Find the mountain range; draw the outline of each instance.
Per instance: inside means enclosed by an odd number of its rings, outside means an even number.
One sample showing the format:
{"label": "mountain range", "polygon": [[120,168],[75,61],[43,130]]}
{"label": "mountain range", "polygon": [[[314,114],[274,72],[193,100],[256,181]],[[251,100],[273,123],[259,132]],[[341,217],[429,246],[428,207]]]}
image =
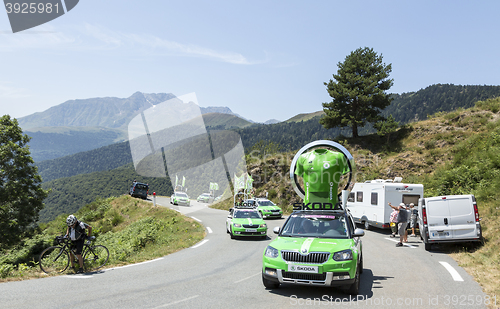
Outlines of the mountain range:
{"label": "mountain range", "polygon": [[[18,119],[20,125],[27,134],[32,137],[30,144],[32,156],[36,162],[53,159],[94,149],[115,143],[126,141],[128,137],[127,126],[136,115],[152,107],[175,97],[173,93],[149,93],[136,92],[127,98],[120,98],[112,97],[70,100],[41,112],[36,113]],[[396,120],[403,124],[408,122],[426,119],[428,115],[441,111],[450,111],[460,107],[465,108],[472,107],[475,101],[500,96],[500,86],[488,86],[437,84],[415,92],[411,92],[400,94],[391,94],[393,101],[382,113],[386,116],[392,114]],[[256,123],[232,112],[228,107],[212,107],[200,107],[206,127],[210,129],[231,129],[281,123],[275,119],[268,120],[264,123]],[[323,110],[313,113],[299,114],[285,121],[287,123],[305,121],[324,115]]]}

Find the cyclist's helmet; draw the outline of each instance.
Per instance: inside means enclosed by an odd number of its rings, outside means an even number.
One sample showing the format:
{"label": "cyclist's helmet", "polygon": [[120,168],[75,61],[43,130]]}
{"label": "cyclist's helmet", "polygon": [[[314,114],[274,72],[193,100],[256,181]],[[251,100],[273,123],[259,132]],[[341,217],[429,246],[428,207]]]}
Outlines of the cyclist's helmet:
{"label": "cyclist's helmet", "polygon": [[77,218],[73,215],[69,215],[66,220],[67,225],[70,226],[71,226],[77,222]]}

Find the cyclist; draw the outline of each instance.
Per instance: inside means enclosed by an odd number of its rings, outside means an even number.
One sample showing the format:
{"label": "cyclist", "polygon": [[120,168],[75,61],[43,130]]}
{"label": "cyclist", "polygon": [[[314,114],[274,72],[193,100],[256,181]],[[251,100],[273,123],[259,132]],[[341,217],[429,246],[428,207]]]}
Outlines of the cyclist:
{"label": "cyclist", "polygon": [[[77,220],[77,218],[73,215],[69,215],[66,220],[66,222],[68,227],[65,236],[68,237],[69,236],[72,242],[72,249],[76,249],[76,255],[78,259],[79,267],[78,273],[83,273],[83,260],[81,255],[82,253],[85,238],[89,237],[91,236],[92,228],[91,226],[83,222]],[[75,269],[74,260],[74,256],[70,253],[71,264],[74,270]],[[86,228],[88,230],[88,234],[85,233]]]}

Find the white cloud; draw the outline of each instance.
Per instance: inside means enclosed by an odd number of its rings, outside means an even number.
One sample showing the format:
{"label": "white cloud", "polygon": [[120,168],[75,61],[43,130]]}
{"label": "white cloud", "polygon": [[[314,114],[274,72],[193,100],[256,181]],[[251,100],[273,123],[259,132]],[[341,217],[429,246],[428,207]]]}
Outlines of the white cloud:
{"label": "white cloud", "polygon": [[267,60],[259,61],[251,61],[240,53],[228,51],[221,51],[192,44],[187,44],[169,40],[150,34],[126,33],[111,30],[105,27],[98,25],[85,24],[78,27],[67,27],[64,31],[55,31],[51,25],[40,26],[35,30],[29,30],[14,34],[8,33],[0,34],[0,52],[8,52],[38,50],[53,51],[58,53],[68,51],[93,51],[122,50],[129,55],[136,53],[147,53],[155,55],[164,56],[198,57],[228,63],[242,65],[249,65],[267,62]]}

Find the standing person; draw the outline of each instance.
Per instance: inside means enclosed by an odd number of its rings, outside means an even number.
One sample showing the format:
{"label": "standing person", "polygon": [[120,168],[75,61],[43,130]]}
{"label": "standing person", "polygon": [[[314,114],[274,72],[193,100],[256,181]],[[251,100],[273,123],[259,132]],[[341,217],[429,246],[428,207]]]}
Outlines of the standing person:
{"label": "standing person", "polygon": [[393,209],[393,211],[390,216],[390,225],[392,233],[390,237],[394,238],[396,235],[398,228],[398,211],[397,209]]}
{"label": "standing person", "polygon": [[410,222],[410,227],[412,231],[412,234],[409,236],[416,237],[415,231],[418,214],[418,210],[416,206],[415,208],[413,203],[410,203],[410,215],[411,213]]}
{"label": "standing person", "polygon": [[[74,215],[69,215],[66,220],[67,226],[66,237],[69,236],[72,242],[72,249],[76,249],[76,254],[78,261],[79,265],[79,269],[77,273],[84,273],[83,266],[83,260],[81,255],[83,248],[85,238],[91,236],[92,227],[84,222],[78,221]],[[70,254],[72,268],[75,268],[74,262],[74,258],[73,254]],[[85,233],[86,228],[88,230],[88,234]]]}
{"label": "standing person", "polygon": [[399,210],[398,211],[398,232],[400,237],[400,241],[396,245],[396,247],[400,247],[404,245],[403,244],[408,218],[408,214],[406,210],[406,207],[404,203],[402,203],[398,206],[393,206],[390,202],[388,203],[391,208]]}

